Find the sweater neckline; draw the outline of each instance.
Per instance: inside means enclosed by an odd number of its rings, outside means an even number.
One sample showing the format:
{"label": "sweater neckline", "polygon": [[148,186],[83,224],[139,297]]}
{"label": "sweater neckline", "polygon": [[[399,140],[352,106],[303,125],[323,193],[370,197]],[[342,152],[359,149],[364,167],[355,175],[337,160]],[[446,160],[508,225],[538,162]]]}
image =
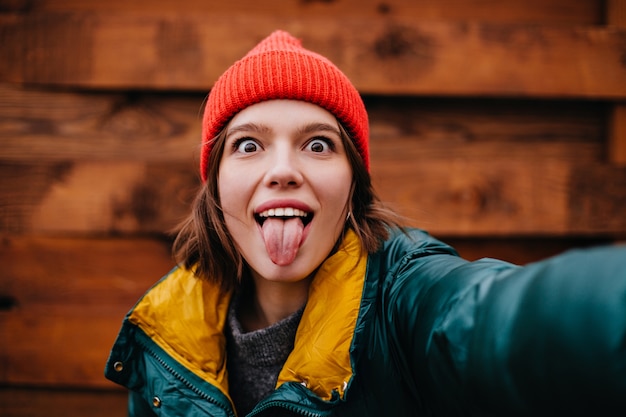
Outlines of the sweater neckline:
{"label": "sweater neckline", "polygon": [[229,307],[228,318],[229,346],[230,353],[240,361],[249,364],[256,364],[262,366],[269,366],[283,364],[293,349],[295,336],[304,310],[304,306],[286,318],[265,328],[247,332],[243,328],[237,317],[237,313],[240,302],[239,296],[234,296]]}

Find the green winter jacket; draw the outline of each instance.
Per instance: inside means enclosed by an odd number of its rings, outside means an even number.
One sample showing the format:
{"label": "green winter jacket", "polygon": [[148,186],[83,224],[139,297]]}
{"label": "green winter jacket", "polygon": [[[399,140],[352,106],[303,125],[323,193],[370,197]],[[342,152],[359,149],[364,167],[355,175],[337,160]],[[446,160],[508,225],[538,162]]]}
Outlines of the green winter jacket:
{"label": "green winter jacket", "polygon": [[[608,415],[616,409],[621,416],[626,408],[626,247],[611,247],[574,251],[524,267],[490,259],[469,262],[460,258],[452,248],[417,230],[394,234],[376,254],[363,253],[355,233],[348,232],[339,250],[326,260],[314,278],[292,352],[279,375],[276,390],[259,403],[251,415],[357,416],[550,415]],[[221,294],[215,285],[176,268],[150,289],[127,315],[106,366],[106,377],[130,389],[129,416],[236,416],[229,398],[224,331],[230,295]]]}

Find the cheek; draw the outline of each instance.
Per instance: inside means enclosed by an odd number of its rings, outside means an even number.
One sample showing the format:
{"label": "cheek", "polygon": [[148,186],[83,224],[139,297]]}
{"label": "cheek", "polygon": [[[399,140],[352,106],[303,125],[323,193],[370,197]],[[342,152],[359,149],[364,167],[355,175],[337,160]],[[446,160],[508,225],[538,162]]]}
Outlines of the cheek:
{"label": "cheek", "polygon": [[326,187],[331,186],[329,187],[337,197],[344,196],[343,200],[347,201],[348,195],[349,195],[353,179],[352,173],[348,166],[345,169],[339,170],[326,182]]}
{"label": "cheek", "polygon": [[220,203],[225,211],[228,207],[232,208],[237,206],[237,204],[241,205],[244,199],[242,198],[245,194],[248,187],[245,181],[247,177],[244,175],[235,175],[233,169],[224,168],[223,173],[221,170],[217,182],[217,187],[220,197]]}
{"label": "cheek", "polygon": [[329,214],[334,213],[334,215],[340,218],[344,215],[343,211],[347,208],[352,182],[352,176],[348,173],[340,172],[325,181],[319,183],[318,189],[322,194],[328,205],[332,209]]}
{"label": "cheek", "polygon": [[239,210],[243,200],[242,197],[245,189],[244,184],[233,175],[229,173],[224,174],[220,172],[218,180],[218,191],[220,199],[220,204],[227,221],[229,216],[238,216],[237,211]]}

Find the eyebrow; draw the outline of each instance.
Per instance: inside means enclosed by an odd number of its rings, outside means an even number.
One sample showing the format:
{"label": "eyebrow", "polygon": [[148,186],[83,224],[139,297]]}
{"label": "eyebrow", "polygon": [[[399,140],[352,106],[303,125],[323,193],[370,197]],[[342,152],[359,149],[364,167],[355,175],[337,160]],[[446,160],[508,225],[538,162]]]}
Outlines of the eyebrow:
{"label": "eyebrow", "polygon": [[330,132],[336,134],[337,136],[341,136],[340,130],[339,130],[338,126],[334,126],[326,123],[310,123],[298,129],[298,134],[308,134],[314,132]]}
{"label": "eyebrow", "polygon": [[[341,137],[341,133],[338,127],[325,123],[310,123],[298,128],[297,133],[301,135],[304,134],[309,134],[313,132],[331,132]],[[234,134],[241,132],[249,132],[264,133],[271,132],[272,129],[268,126],[264,124],[250,123],[246,123],[234,126],[228,130],[226,137],[228,138]]]}
{"label": "eyebrow", "polygon": [[237,125],[231,128],[229,128],[226,136],[227,138],[238,132],[249,132],[266,133],[271,131],[271,128],[266,125],[262,124],[252,123],[246,123],[241,125]]}

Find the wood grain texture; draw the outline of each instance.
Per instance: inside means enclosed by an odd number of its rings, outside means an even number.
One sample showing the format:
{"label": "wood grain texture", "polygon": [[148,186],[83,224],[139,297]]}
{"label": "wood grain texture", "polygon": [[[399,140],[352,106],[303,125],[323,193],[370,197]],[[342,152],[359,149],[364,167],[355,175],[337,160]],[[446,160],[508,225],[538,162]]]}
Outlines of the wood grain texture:
{"label": "wood grain texture", "polygon": [[622,103],[614,104],[610,117],[609,124],[608,151],[608,158],[611,163],[621,166],[626,166],[626,104]]}
{"label": "wood grain texture", "polygon": [[239,0],[235,2],[221,2],[197,0],[135,0],[131,2],[124,0],[111,0],[104,2],[100,0],[4,0],[2,10],[7,12],[26,13],[67,12],[133,13],[150,11],[154,13],[164,13],[197,12],[224,15],[234,15],[241,14],[297,18],[309,16],[316,16],[331,19],[348,16],[373,18],[407,16],[419,21],[445,20],[450,21],[520,22],[553,23],[572,25],[595,25],[604,23],[604,5],[602,0],[523,0],[450,0],[442,1],[420,0],[345,0],[339,1],[317,0],[267,0],[263,2],[252,0]]}
{"label": "wood grain texture", "polygon": [[[610,162],[621,166],[626,166],[626,100],[615,103],[609,120],[608,155]],[[626,28],[626,2],[622,0],[607,0],[607,24],[611,26],[623,29]],[[626,55],[622,56],[626,59]]]}
{"label": "wood grain texture", "polygon": [[0,159],[7,161],[63,162],[72,161],[139,161],[195,163],[199,155],[201,131],[201,118],[204,94],[155,94],[96,92],[86,93],[23,88],[0,84],[0,137],[3,145],[0,149]]}
{"label": "wood grain texture", "polygon": [[203,95],[142,94],[131,92],[122,93],[53,91],[42,89],[32,89],[0,84],[0,137],[3,145],[0,151],[0,159],[20,161],[63,161],[74,160],[111,161],[162,161],[195,162],[199,154],[201,125],[200,120],[203,107]]}
{"label": "wood grain texture", "polygon": [[[90,93],[42,90],[0,85],[0,161],[25,162],[40,162],[123,161],[170,162],[196,164],[199,156],[201,122],[204,94]],[[369,115],[374,159],[380,154],[399,152],[414,152],[425,157],[447,155],[452,158],[469,153],[475,156],[538,155],[586,161],[600,161],[604,156],[604,139],[607,134],[606,119],[610,107],[603,102],[520,100],[484,100],[473,98],[420,98],[401,96],[364,96]]]}
{"label": "wood grain texture", "polygon": [[183,220],[189,212],[189,206],[199,183],[195,167],[188,164],[151,164],[127,162],[90,162],[84,163],[60,163],[48,164],[42,163],[29,165],[6,163],[0,164],[0,174],[5,179],[0,185],[0,231],[18,233],[36,232],[49,234],[70,233],[74,234],[167,233]]}
{"label": "wood grain texture", "polygon": [[1,243],[0,262],[3,266],[0,276],[0,339],[12,342],[0,344],[0,384],[75,387],[111,387],[114,385],[103,378],[104,364],[126,313],[146,290],[173,267],[167,243],[158,239],[137,238],[98,239],[92,238],[32,238],[4,237]]}
{"label": "wood grain texture", "polygon": [[5,46],[0,53],[0,80],[12,82],[93,88],[167,89],[208,91],[221,73],[264,37],[277,28],[286,29],[302,39],[305,46],[326,56],[343,70],[362,93],[391,94],[568,97],[618,99],[626,97],[626,68],[622,58],[626,29],[595,26],[573,27],[558,25],[513,24],[474,22],[417,21],[409,16],[377,18],[344,17],[333,19],[317,17],[285,18],[274,16],[229,15],[228,19],[211,13],[150,14],[78,12],[0,15],[0,36]]}
{"label": "wood grain texture", "polygon": [[0,414],[4,417],[34,417],[38,416],[57,417],[127,417],[127,393],[121,390],[56,389],[32,388],[5,388],[0,388]]}
{"label": "wood grain texture", "polygon": [[5,362],[0,380],[5,384],[13,385],[81,388],[82,387],[107,387],[111,388],[114,384],[104,378],[104,367],[117,333],[121,326],[124,313],[118,313],[117,319],[110,313],[106,315],[91,308],[70,309],[57,306],[57,308],[38,309],[10,313],[0,312],[0,329],[4,340],[11,340],[10,344],[1,348],[0,353]]}
{"label": "wood grain texture", "polygon": [[4,310],[15,309],[26,311],[44,309],[49,305],[76,310],[93,308],[94,304],[99,304],[95,310],[105,312],[116,310],[117,315],[123,314],[149,286],[173,267],[174,263],[170,255],[170,241],[162,237],[133,237],[129,236],[113,238],[93,237],[34,237],[3,235],[0,241],[0,264],[4,265],[0,273],[0,293],[6,298],[13,300]]}
{"label": "wood grain texture", "polygon": [[623,214],[626,206],[626,169],[599,165],[574,166],[563,162],[546,160],[521,162],[512,160],[502,160],[485,165],[483,161],[470,159],[417,161],[394,158],[394,162],[376,166],[373,180],[384,200],[393,202],[393,208],[414,221],[410,223],[439,234],[454,235],[508,235],[623,234],[626,230],[626,218]]}
{"label": "wood grain texture", "polygon": [[606,17],[605,15],[606,24],[611,26],[626,27],[626,3],[622,0],[606,0],[605,11]]}

